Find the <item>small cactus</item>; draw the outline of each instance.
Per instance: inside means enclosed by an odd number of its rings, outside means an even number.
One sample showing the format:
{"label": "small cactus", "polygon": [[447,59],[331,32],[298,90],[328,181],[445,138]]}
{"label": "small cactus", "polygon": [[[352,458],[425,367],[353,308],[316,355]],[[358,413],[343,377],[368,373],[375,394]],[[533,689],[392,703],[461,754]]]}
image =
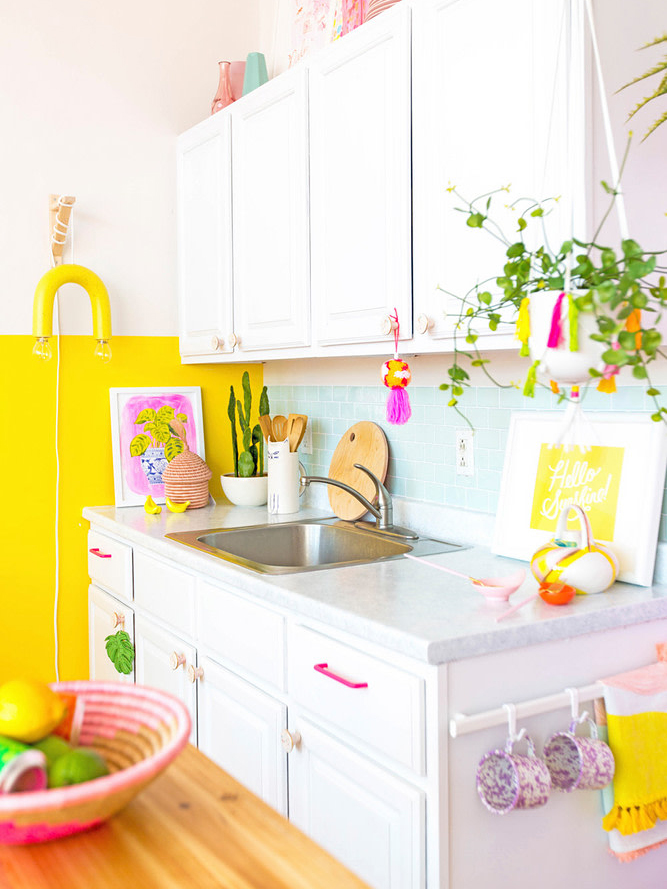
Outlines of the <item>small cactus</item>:
{"label": "small cactus", "polygon": [[[250,477],[263,474],[264,466],[264,450],[263,437],[259,423],[252,427],[250,422],[252,403],[252,396],[249,375],[247,371],[242,376],[243,400],[243,405],[240,399],[236,399],[233,386],[230,387],[230,398],[228,408],[228,416],[231,422],[233,458],[234,462],[234,474],[238,477]],[[263,386],[259,402],[259,416],[270,413],[267,387]],[[241,433],[242,450],[239,454],[239,445],[237,431],[237,418]]]}

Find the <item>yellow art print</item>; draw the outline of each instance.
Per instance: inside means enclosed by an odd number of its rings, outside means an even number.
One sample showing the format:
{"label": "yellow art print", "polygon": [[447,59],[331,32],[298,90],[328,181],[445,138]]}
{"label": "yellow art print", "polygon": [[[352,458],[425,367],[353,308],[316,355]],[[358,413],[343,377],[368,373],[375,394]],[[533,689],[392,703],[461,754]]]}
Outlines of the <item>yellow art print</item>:
{"label": "yellow art print", "polygon": [[625,448],[621,447],[594,446],[586,450],[570,446],[554,446],[542,443],[540,449],[531,513],[530,527],[535,530],[554,531],[558,517],[564,505],[575,504],[583,508],[589,520],[596,539],[613,542],[620,483]]}

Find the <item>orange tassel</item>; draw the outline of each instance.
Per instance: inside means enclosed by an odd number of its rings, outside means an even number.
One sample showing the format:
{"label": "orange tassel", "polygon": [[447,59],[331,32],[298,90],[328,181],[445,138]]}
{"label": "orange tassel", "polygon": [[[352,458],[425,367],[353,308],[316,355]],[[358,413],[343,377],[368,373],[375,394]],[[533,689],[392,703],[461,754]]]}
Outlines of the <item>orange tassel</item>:
{"label": "orange tassel", "polygon": [[550,380],[550,386],[552,393],[557,394],[561,393],[560,392],[559,387],[556,381],[552,380]]}
{"label": "orange tassel", "polygon": [[628,332],[636,332],[635,341],[635,347],[637,350],[641,349],[642,338],[641,331],[641,310],[637,309],[634,309],[626,320],[625,327]]}

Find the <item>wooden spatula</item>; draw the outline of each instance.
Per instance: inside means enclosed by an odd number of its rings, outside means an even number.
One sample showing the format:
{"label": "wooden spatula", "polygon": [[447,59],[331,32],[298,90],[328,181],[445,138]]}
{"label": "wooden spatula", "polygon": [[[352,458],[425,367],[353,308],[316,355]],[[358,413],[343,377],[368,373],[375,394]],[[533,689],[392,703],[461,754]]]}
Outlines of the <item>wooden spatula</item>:
{"label": "wooden spatula", "polygon": [[269,415],[263,415],[259,417],[259,424],[265,439],[268,441],[272,436],[272,424]]}
{"label": "wooden spatula", "polygon": [[290,414],[288,418],[289,419],[291,418],[295,420],[299,418],[304,421],[300,431],[300,435],[294,450],[297,450],[303,438],[308,420],[308,415],[296,414]]}
{"label": "wooden spatula", "polygon": [[276,415],[272,421],[272,437],[274,441],[285,441],[285,436],[284,432],[285,428],[286,418],[281,415]]}
{"label": "wooden spatula", "polygon": [[291,424],[288,434],[289,444],[289,448],[291,452],[296,452],[303,436],[303,432],[305,425],[302,417],[296,416],[290,420],[288,417],[288,424]]}

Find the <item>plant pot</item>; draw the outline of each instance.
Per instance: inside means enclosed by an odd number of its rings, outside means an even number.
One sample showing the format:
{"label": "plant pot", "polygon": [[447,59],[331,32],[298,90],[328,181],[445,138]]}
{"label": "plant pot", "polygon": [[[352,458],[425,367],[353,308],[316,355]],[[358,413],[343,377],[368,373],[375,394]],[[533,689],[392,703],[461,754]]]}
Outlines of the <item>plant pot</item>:
{"label": "plant pot", "polygon": [[165,454],[165,447],[149,447],[140,456],[141,467],[149,483],[156,485],[162,484],[162,475],[168,464]]}
{"label": "plant pot", "polygon": [[[606,346],[602,343],[590,339],[590,334],[599,332],[594,314],[579,313],[577,317],[578,335],[578,351],[569,351],[569,336],[568,299],[564,298],[561,304],[561,326],[564,343],[557,348],[550,348],[548,344],[554,312],[561,292],[547,291],[530,296],[530,333],[529,344],[532,361],[539,360],[537,371],[538,377],[543,381],[552,381],[565,385],[578,385],[592,380],[588,369],[592,367],[601,372],[604,368],[604,363],[601,358]],[[582,291],[574,291],[573,295],[581,295]]]}
{"label": "plant pot", "polygon": [[267,501],[268,481],[267,475],[247,477],[238,477],[232,474],[225,474],[220,477],[222,488],[226,497],[235,505],[251,507],[265,505]]}

